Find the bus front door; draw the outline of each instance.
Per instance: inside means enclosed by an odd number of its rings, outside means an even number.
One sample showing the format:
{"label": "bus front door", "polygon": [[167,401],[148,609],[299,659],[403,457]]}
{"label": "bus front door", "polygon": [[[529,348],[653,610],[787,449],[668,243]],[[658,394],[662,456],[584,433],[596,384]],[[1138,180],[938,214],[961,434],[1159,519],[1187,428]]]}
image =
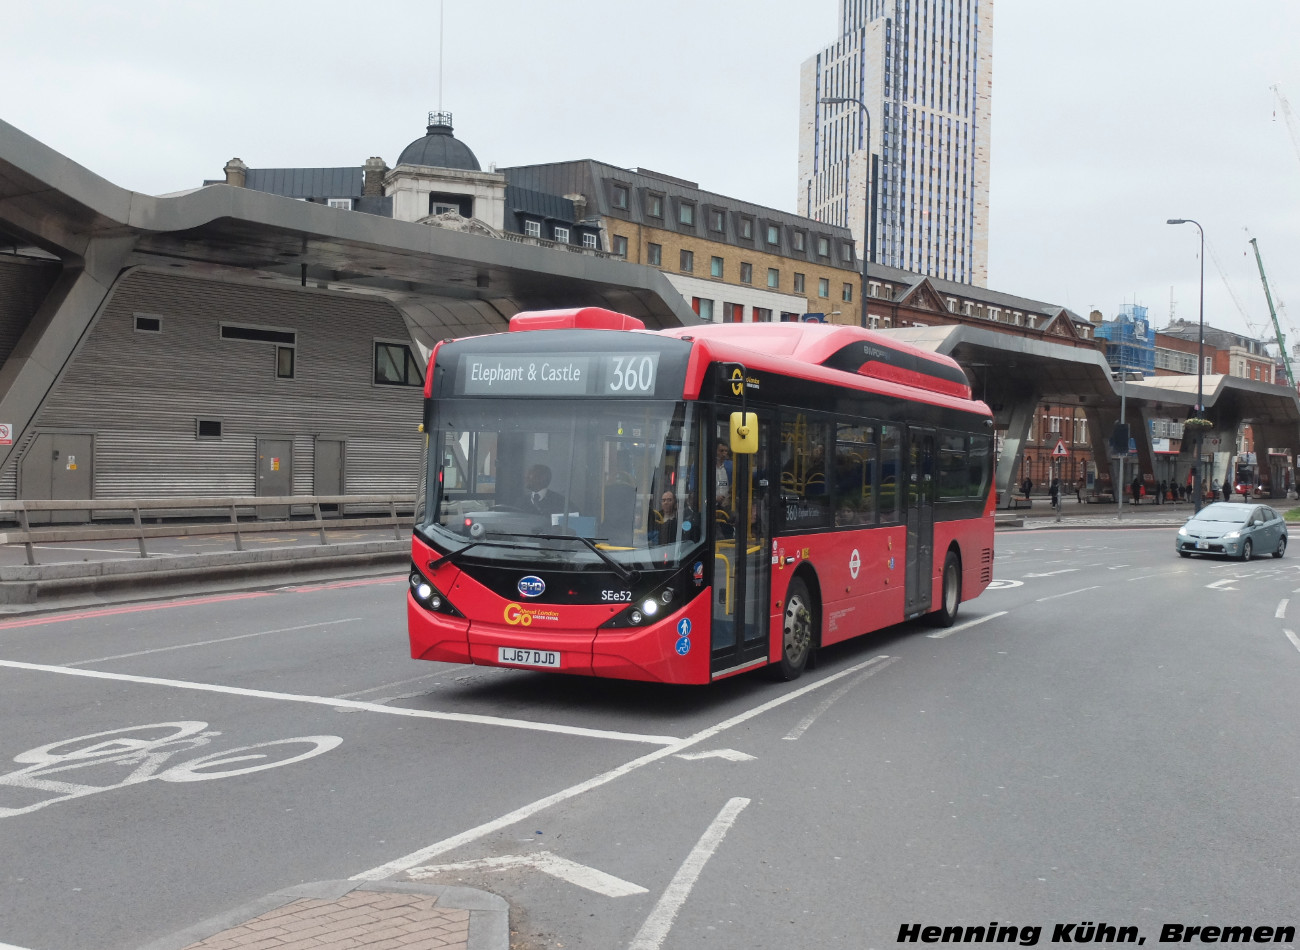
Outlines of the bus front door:
{"label": "bus front door", "polygon": [[907,487],[905,578],[905,616],[909,619],[930,611],[932,586],[934,501],[936,488],[935,477],[936,436],[933,429],[907,427],[906,455],[908,460]]}
{"label": "bus front door", "polygon": [[710,457],[715,460],[713,475],[709,482],[714,500],[712,524],[713,588],[711,673],[714,677],[765,662],[769,652],[770,500],[768,476],[771,471],[768,456],[771,441],[770,420],[760,420],[758,452],[752,455],[729,456],[728,409],[720,412]]}

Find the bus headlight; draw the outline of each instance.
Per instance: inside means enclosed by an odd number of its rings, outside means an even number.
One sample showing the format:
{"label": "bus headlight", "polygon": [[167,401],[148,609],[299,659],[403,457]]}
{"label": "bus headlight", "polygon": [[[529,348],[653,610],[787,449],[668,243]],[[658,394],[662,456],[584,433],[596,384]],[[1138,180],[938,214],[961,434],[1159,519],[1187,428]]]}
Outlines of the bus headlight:
{"label": "bus headlight", "polygon": [[641,608],[645,615],[652,617],[658,612],[659,606],[658,602],[652,598],[648,598],[643,603]]}
{"label": "bus headlight", "polygon": [[635,625],[640,624],[644,618],[640,610],[633,609],[628,616],[630,622]]}
{"label": "bus headlight", "polygon": [[455,616],[463,616],[447,599],[418,569],[413,567],[408,578],[411,594],[418,604],[429,611]]}

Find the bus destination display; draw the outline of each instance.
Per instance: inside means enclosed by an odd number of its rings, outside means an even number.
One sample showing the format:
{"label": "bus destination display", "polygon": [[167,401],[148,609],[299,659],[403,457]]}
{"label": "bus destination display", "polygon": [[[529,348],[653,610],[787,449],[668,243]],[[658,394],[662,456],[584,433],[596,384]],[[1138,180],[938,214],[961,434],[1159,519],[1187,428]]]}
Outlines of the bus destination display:
{"label": "bus destination display", "polygon": [[659,354],[651,352],[627,353],[596,353],[574,356],[560,354],[535,356],[465,354],[460,358],[455,389],[459,395],[531,396],[582,395],[647,397],[655,395]]}

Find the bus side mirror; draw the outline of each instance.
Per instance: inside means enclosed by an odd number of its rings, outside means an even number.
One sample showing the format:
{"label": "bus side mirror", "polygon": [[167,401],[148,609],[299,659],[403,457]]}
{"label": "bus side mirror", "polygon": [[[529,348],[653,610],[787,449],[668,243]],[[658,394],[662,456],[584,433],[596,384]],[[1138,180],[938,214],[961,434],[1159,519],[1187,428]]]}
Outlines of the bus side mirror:
{"label": "bus side mirror", "polygon": [[735,411],[730,414],[730,445],[732,453],[745,455],[756,454],[758,447],[758,422],[756,413]]}

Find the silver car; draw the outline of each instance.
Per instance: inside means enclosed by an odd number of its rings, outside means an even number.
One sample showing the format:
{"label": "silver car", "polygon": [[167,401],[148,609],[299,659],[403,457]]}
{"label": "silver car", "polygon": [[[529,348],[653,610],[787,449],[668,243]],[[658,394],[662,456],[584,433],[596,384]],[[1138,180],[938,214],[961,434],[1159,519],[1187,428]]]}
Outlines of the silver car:
{"label": "silver car", "polygon": [[1183,557],[1190,557],[1193,553],[1225,555],[1248,560],[1255,554],[1270,554],[1278,559],[1284,555],[1288,539],[1286,523],[1280,514],[1269,506],[1251,503],[1220,502],[1208,505],[1179,528],[1175,543],[1176,551]]}

